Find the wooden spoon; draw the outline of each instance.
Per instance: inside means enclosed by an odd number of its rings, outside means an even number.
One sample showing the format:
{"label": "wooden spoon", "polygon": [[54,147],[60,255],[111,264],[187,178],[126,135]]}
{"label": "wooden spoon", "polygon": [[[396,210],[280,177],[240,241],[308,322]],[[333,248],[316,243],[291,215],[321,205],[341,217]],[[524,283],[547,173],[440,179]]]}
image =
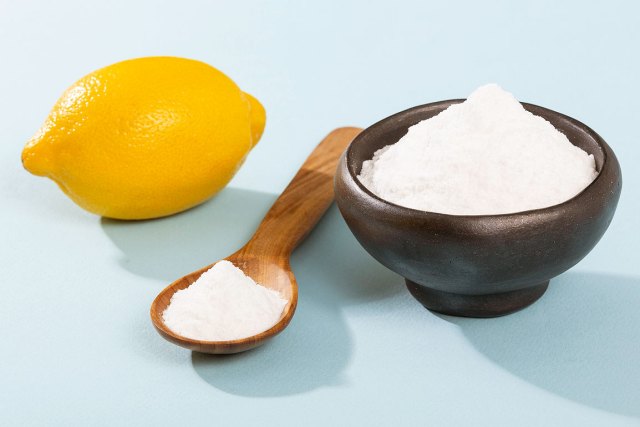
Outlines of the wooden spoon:
{"label": "wooden spoon", "polygon": [[251,239],[239,250],[225,259],[241,269],[256,282],[268,288],[278,291],[288,302],[284,309],[280,319],[273,327],[257,335],[230,341],[202,341],[180,336],[168,328],[164,323],[162,316],[174,293],[189,286],[214,264],[208,265],[177,280],[163,290],[152,303],[150,312],[152,322],[161,336],[173,343],[198,352],[220,354],[241,352],[257,347],[283,330],[289,323],[295,311],[297,303],[297,284],[290,266],[289,258],[291,253],[313,228],[333,201],[333,179],[339,158],[349,144],[362,129],[350,127],[335,129],[319,144],[306,160],[296,175],[268,212]]}

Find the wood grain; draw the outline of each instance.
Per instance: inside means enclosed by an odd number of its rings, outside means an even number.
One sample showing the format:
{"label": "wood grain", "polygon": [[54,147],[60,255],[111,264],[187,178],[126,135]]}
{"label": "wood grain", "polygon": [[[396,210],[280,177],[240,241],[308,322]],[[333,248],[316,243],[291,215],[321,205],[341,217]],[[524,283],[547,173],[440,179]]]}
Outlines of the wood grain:
{"label": "wood grain", "polygon": [[296,309],[298,292],[296,280],[290,266],[289,259],[292,252],[314,227],[333,201],[333,179],[339,158],[349,144],[362,129],[346,127],[334,130],[314,149],[295,176],[267,213],[251,239],[239,250],[225,259],[230,261],[258,283],[264,286],[278,291],[288,302],[278,323],[271,328],[255,336],[237,340],[216,342],[195,340],[178,335],[165,326],[162,316],[174,293],[189,286],[204,272],[210,268],[213,264],[191,273],[175,281],[161,292],[152,303],[150,314],[152,322],[161,336],[173,343],[195,351],[217,354],[234,353],[245,351],[260,345],[280,332],[288,325]]}

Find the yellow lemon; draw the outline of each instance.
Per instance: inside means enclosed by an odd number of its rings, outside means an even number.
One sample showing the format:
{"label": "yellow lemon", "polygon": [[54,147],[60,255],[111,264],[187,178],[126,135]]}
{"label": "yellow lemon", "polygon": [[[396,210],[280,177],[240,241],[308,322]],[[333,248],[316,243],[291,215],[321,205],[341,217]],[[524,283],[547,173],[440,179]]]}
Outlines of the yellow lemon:
{"label": "yellow lemon", "polygon": [[122,219],[145,219],[173,214],[197,205],[212,196],[227,184],[261,136],[265,125],[265,110],[255,98],[241,91],[233,81],[217,69],[199,61],[172,57],[148,57],[123,61],[98,70],[84,77],[67,89],[55,105],[42,127],[26,145],[22,154],[23,165],[30,173],[51,178],[75,202],[86,210],[107,217]]}

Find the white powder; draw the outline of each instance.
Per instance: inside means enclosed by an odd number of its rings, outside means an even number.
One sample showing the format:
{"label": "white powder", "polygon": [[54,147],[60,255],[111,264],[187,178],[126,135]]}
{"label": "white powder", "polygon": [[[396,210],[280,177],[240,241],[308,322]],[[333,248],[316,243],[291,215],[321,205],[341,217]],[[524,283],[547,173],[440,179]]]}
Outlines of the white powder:
{"label": "white powder", "polygon": [[179,335],[189,338],[207,341],[224,341],[245,338],[263,332],[277,323],[287,302],[279,293],[258,284],[230,262],[224,260],[217,263],[187,288],[177,292],[173,295],[169,305],[163,313],[163,319],[166,326]]}
{"label": "white powder", "polygon": [[372,160],[364,162],[358,179],[374,194],[395,204],[419,210],[458,215],[474,215],[510,213],[551,206],[566,201],[580,192],[594,180],[597,174],[593,157],[574,145],[549,122],[526,111],[512,95],[493,83],[479,88],[471,94],[465,102],[450,107],[436,116],[412,126],[398,142],[378,150]]}

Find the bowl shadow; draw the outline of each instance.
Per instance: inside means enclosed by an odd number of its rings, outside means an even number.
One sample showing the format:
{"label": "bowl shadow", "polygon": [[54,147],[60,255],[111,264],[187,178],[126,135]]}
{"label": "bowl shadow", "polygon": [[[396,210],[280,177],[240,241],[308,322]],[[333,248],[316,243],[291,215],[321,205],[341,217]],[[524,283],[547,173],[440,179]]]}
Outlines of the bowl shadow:
{"label": "bowl shadow", "polygon": [[[293,254],[291,262],[299,287],[298,309],[291,323],[279,336],[257,349],[234,355],[209,355],[193,352],[191,358],[194,370],[205,382],[228,393],[246,396],[278,396],[302,393],[324,386],[335,386],[343,383],[342,373],[349,361],[352,350],[352,339],[342,311],[346,306],[382,299],[403,291],[403,286],[396,275],[379,264],[366,253],[347,229],[336,208],[332,206],[311,234]],[[248,240],[275,199],[275,195],[228,187],[209,202],[181,214],[156,220],[129,222],[102,218],[101,225],[104,232],[123,253],[119,263],[123,268],[137,275],[163,281],[163,286],[188,273],[232,253]],[[162,339],[156,334],[144,334],[152,339]],[[150,320],[147,327],[153,329]]]}
{"label": "bowl shadow", "polygon": [[480,352],[508,371],[534,385],[576,402],[625,416],[640,417],[640,316],[640,278],[578,272],[569,272],[551,281],[549,289],[540,301],[520,312],[504,317],[489,319],[460,318],[441,315],[443,319],[459,326],[466,337]]}

